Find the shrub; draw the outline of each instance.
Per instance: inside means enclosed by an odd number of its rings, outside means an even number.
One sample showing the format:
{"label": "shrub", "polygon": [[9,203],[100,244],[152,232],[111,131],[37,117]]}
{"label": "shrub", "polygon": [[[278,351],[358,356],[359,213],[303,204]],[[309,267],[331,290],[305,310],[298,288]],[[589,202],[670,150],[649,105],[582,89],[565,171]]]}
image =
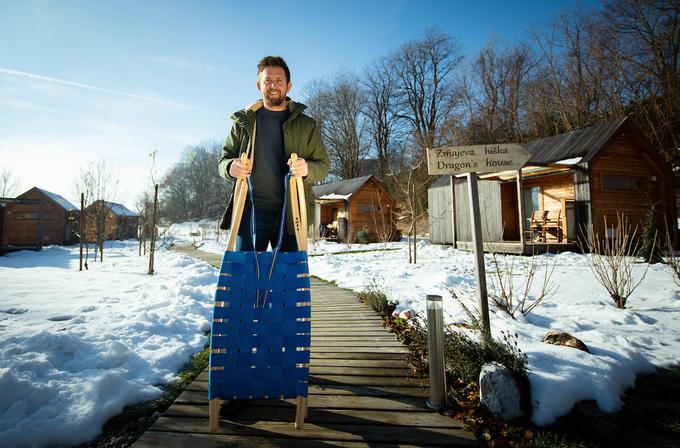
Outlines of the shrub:
{"label": "shrub", "polygon": [[357,233],[355,239],[358,243],[363,244],[368,244],[372,242],[374,242],[372,236],[369,232],[369,231],[365,229],[358,232]]}
{"label": "shrub", "polygon": [[392,301],[388,300],[387,296],[375,279],[374,278],[369,284],[366,290],[358,294],[360,299],[373,309],[380,316],[385,319],[389,318],[394,312],[398,303],[397,301]]}
{"label": "shrub", "polygon": [[482,330],[480,319],[458,298],[454,292],[450,291],[454,299],[458,301],[470,320],[472,330],[478,333],[478,338],[472,337],[469,333],[457,328],[447,327],[444,337],[444,345],[446,364],[447,383],[452,387],[473,384],[477,385],[480,373],[483,365],[492,362],[496,362],[508,368],[516,381],[522,397],[521,408],[526,413],[531,413],[530,388],[527,374],[528,368],[528,358],[519,348],[517,342],[517,335],[501,331],[501,338],[495,339]]}
{"label": "shrub", "polygon": [[[520,276],[522,281],[518,288],[515,287],[514,277],[516,277],[515,268],[515,257],[499,256],[495,250],[491,252],[493,268],[490,272],[491,276],[491,291],[490,296],[498,308],[506,312],[514,318],[517,310],[526,316],[535,308],[541,304],[544,299],[549,298],[557,292],[557,286],[551,279],[555,268],[557,257],[553,258],[551,263],[547,257],[541,258],[539,262],[533,254],[524,272]],[[534,296],[529,295],[538,271],[543,271],[543,279],[540,288]]]}
{"label": "shrub", "polygon": [[641,257],[650,264],[659,263],[664,261],[660,252],[661,251],[657,243],[657,214],[655,205],[651,205],[647,211],[643,219],[641,235],[640,234],[641,244],[637,255]]}
{"label": "shrub", "polygon": [[579,241],[582,250],[592,253],[587,259],[589,266],[599,283],[604,286],[619,309],[624,309],[629,297],[645,278],[649,264],[647,264],[642,274],[637,279],[632,272],[635,262],[635,256],[638,252],[639,243],[637,241],[637,227],[631,228],[625,216],[617,214],[617,227],[608,227],[605,215],[604,219],[604,227],[610,232],[612,237],[607,237],[603,239],[593,232],[592,226],[585,229],[585,241]]}

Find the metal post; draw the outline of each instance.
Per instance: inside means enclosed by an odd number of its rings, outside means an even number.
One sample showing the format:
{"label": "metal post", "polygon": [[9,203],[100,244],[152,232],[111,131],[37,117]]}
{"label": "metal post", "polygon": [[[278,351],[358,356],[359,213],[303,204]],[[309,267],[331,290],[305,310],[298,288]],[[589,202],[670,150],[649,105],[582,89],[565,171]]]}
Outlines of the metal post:
{"label": "metal post", "polygon": [[426,302],[427,314],[428,336],[429,379],[430,383],[430,396],[426,403],[429,408],[436,410],[441,410],[447,408],[445,369],[444,346],[443,329],[444,331],[442,297],[438,295],[427,295]]}
{"label": "metal post", "polygon": [[490,337],[490,325],[486,278],[484,260],[484,255],[481,222],[481,217],[478,196],[478,190],[477,173],[473,172],[467,174],[468,180],[470,206],[471,208],[471,223],[473,240],[475,248],[476,266],[476,273],[478,289],[478,302],[482,326],[482,330],[486,332]]}

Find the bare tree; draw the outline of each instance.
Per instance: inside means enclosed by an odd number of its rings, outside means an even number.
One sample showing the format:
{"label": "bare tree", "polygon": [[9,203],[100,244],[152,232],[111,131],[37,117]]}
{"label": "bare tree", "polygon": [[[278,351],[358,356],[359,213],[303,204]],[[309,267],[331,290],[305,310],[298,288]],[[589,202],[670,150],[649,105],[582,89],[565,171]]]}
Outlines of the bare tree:
{"label": "bare tree", "polygon": [[19,181],[13,172],[13,171],[8,168],[4,167],[0,170],[0,197],[11,197],[15,195],[18,187]]}
{"label": "bare tree", "polygon": [[465,82],[464,103],[469,110],[470,118],[468,125],[468,141],[472,143],[513,142],[524,140],[526,125],[524,106],[527,85],[532,64],[532,57],[528,46],[521,44],[505,50],[493,39],[480,52],[472,67],[472,79]]}
{"label": "bare tree", "polygon": [[406,156],[396,172],[390,172],[389,175],[393,177],[393,181],[399,196],[400,201],[405,207],[409,224],[407,236],[408,240],[409,253],[409,263],[417,264],[417,222],[424,212],[424,207],[419,195],[428,179],[420,180],[418,175],[420,168],[424,165],[425,159],[424,155],[416,145],[411,144],[410,151],[402,151]]}
{"label": "bare tree", "polygon": [[[526,316],[546,299],[554,295],[557,291],[557,285],[551,280],[555,267],[557,258],[553,258],[552,263],[547,257],[539,261],[534,254],[529,260],[523,274],[519,275],[521,282],[516,285],[517,274],[515,268],[516,257],[500,256],[495,249],[491,251],[493,269],[489,272],[493,291],[491,297],[498,308],[506,312],[513,318],[518,311]],[[537,293],[531,294],[536,274],[543,271],[543,278]]]}
{"label": "bare tree", "polygon": [[[405,122],[405,128],[410,135],[409,143],[414,144],[420,154],[410,156],[413,163],[400,173],[407,173],[407,178],[399,180],[401,185],[395,188],[403,190],[406,184],[412,190],[404,197],[413,198],[414,204],[409,204],[412,200],[406,200],[407,208],[411,209],[412,227],[416,225],[414,207],[427,208],[427,195],[425,187],[430,183],[431,179],[427,173],[426,164],[421,162],[425,159],[425,149],[442,145],[442,126],[450,119],[461,100],[457,74],[463,59],[458,42],[449,36],[439,31],[432,29],[426,32],[423,38],[408,42],[398,49],[392,56],[392,69],[397,76],[396,102],[398,109],[398,117]],[[405,161],[410,157],[402,155],[400,160]],[[417,232],[413,227],[411,233]]]}
{"label": "bare tree", "polygon": [[77,171],[75,178],[75,191],[84,194],[87,207],[81,211],[81,219],[84,219],[86,242],[95,242],[95,260],[99,250],[100,261],[103,261],[104,242],[107,238],[106,225],[111,213],[110,204],[115,200],[118,183],[118,177],[105,159],[100,159],[97,163],[93,162]]}
{"label": "bare tree", "polygon": [[621,0],[607,2],[603,11],[601,25],[604,31],[610,37],[606,41],[607,57],[611,60],[618,62],[619,76],[621,83],[626,86],[625,95],[634,101],[641,116],[643,129],[655,145],[661,148],[662,153],[678,167],[680,160],[676,149],[680,146],[680,3],[676,0]]}
{"label": "bare tree", "polygon": [[146,255],[146,241],[150,234],[149,224],[151,221],[152,205],[150,196],[148,191],[144,191],[137,200],[136,205],[136,209],[139,216],[138,227],[138,244],[139,242],[138,253],[139,256]]}
{"label": "bare tree", "polygon": [[662,249],[664,260],[670,267],[672,271],[674,281],[676,285],[680,286],[680,257],[677,256],[669,228],[667,221],[666,223],[666,229],[665,238]]}
{"label": "bare tree", "polygon": [[354,74],[346,72],[339,72],[328,82],[317,81],[309,90],[307,101],[311,105],[310,111],[317,120],[320,126],[320,134],[328,152],[331,163],[330,174],[340,179],[347,179],[357,177],[362,174],[362,161],[368,157],[370,148],[368,140],[368,130],[365,116],[366,98],[358,79]]}
{"label": "bare tree", "polygon": [[442,32],[432,29],[427,31],[424,38],[405,43],[392,57],[393,69],[398,79],[396,94],[400,110],[400,117],[408,122],[416,144],[422,149],[439,145],[439,128],[457,105],[459,92],[455,77],[456,70],[460,68],[463,59],[458,42]]}
{"label": "bare tree", "polygon": [[[368,126],[373,146],[377,155],[379,166],[379,173],[381,180],[388,180],[388,174],[396,157],[398,145],[396,141],[401,138],[401,123],[398,116],[396,91],[397,87],[397,74],[390,66],[390,60],[385,56],[374,61],[364,73],[362,80],[363,87],[366,92],[367,101],[365,113],[368,119]],[[386,186],[388,191],[394,191],[389,181]]]}
{"label": "bare tree", "polygon": [[207,141],[194,146],[186,147],[180,159],[165,175],[160,183],[162,210],[163,217],[175,222],[206,217],[217,217],[223,211],[227,185],[219,175],[216,169],[221,152],[221,144],[214,141]]}
{"label": "bare tree", "polygon": [[616,227],[608,227],[605,215],[604,220],[604,226],[608,234],[602,238],[594,233],[591,226],[583,232],[586,236],[586,240],[579,242],[583,251],[591,252],[587,259],[591,270],[600,284],[604,286],[619,309],[624,309],[628,298],[645,278],[649,264],[645,263],[645,269],[638,279],[633,275],[633,269],[638,251],[639,242],[637,236],[637,227],[631,227],[624,216],[617,214],[617,222]]}

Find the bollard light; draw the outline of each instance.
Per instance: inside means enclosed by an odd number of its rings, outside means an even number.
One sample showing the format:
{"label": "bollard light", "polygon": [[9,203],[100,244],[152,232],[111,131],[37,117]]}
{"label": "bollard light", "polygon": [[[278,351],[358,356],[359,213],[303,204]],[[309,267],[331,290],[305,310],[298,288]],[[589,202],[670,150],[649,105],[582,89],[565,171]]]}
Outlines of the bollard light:
{"label": "bollard light", "polygon": [[441,410],[447,408],[444,349],[444,339],[443,306],[442,297],[438,295],[427,295],[426,302],[427,314],[428,336],[429,379],[430,383],[430,396],[426,403],[429,408],[436,410]]}

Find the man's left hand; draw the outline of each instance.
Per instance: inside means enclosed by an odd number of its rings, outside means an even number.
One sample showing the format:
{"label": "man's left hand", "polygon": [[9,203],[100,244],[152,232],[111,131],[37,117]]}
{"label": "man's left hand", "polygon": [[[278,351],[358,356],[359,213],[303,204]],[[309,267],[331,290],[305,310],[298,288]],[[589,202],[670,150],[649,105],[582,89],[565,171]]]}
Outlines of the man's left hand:
{"label": "man's left hand", "polygon": [[294,163],[290,158],[287,163],[290,167],[291,173],[296,177],[306,177],[308,174],[308,166],[305,160],[301,158],[297,158],[297,159]]}

